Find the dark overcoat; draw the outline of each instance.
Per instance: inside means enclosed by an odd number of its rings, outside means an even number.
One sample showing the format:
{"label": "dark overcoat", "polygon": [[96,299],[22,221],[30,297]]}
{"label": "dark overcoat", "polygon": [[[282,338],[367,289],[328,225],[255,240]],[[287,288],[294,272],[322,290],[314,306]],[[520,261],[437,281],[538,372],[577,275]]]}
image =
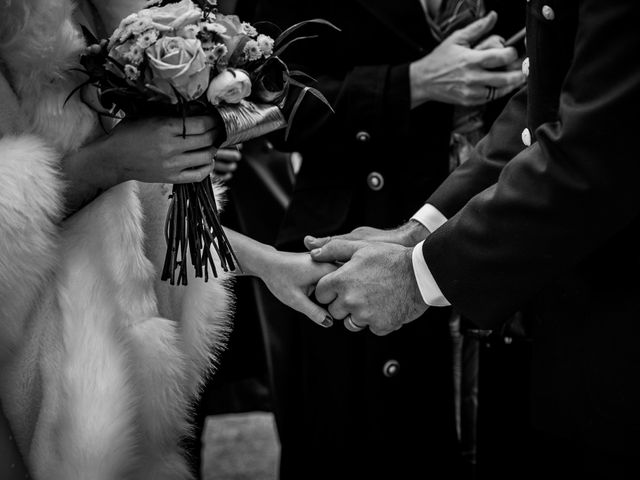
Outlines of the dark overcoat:
{"label": "dark overcoat", "polygon": [[[323,27],[303,30],[321,35],[318,40],[302,40],[283,57],[290,63],[300,62],[300,69],[317,78],[315,85],[334,105],[335,115],[309,97],[296,114],[288,142],[276,146],[301,151],[303,162],[279,236],[278,247],[303,251],[302,238],[307,234],[321,236],[347,232],[357,226],[395,227],[409,218],[448,174],[452,106],[431,102],[411,111],[409,91],[409,63],[427,54],[436,46],[419,1],[343,0],[283,0],[259,2],[256,17],[284,26],[310,18],[325,18],[342,30],[338,35]],[[426,318],[386,337],[377,337],[368,331],[355,334],[347,331],[339,321],[327,331],[289,310],[273,316],[265,327],[277,425],[282,447],[281,479],[350,478],[422,478],[424,472],[446,469],[453,479],[459,456],[454,409],[452,358],[448,309],[432,310]],[[503,33],[504,37],[523,26],[523,19],[509,22],[505,13]],[[518,9],[504,7],[511,13]]]}
{"label": "dark overcoat", "polygon": [[559,0],[531,0],[527,2],[528,87],[514,97],[474,155],[439,188],[429,200],[451,220],[427,239],[423,247],[426,260],[445,296],[471,320],[483,328],[493,328],[519,308],[533,321],[533,421],[536,428],[573,444],[630,455],[640,448],[640,364],[639,279],[640,203],[638,146],[640,91],[640,63],[633,55],[640,47],[640,5],[637,1]]}

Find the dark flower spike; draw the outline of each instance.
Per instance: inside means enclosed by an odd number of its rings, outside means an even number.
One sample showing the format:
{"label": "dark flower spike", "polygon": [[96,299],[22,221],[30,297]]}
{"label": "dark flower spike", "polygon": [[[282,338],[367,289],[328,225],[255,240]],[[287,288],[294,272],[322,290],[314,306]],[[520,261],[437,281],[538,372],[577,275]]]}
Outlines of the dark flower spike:
{"label": "dark flower spike", "polygon": [[66,98],[63,104],[64,107],[72,97],[72,96],[78,92],[83,88],[93,83],[93,79],[89,78],[89,79],[83,82],[74,88],[69,94]]}
{"label": "dark flower spike", "polygon": [[286,129],[285,134],[285,140],[288,138],[293,120],[303,100],[307,93],[310,93],[321,101],[330,109],[332,113],[336,113],[333,108],[328,101],[321,92],[314,88],[305,85],[290,78],[290,83],[295,86],[302,88],[301,92],[298,96],[295,102],[288,120]]}
{"label": "dark flower spike", "polygon": [[318,81],[315,78],[308,74],[304,72],[297,70],[291,70],[293,71],[289,71],[289,76],[292,77],[303,77],[308,80],[314,83]]}
{"label": "dark flower spike", "polygon": [[85,39],[86,39],[86,43],[87,45],[100,44],[100,40],[93,35],[93,34],[85,25],[81,25],[81,29]]}
{"label": "dark flower spike", "polygon": [[[269,21],[257,21],[252,24],[260,33],[264,33],[268,34],[274,38],[276,38],[283,33],[282,29],[274,23]],[[273,32],[268,31],[273,29]]]}
{"label": "dark flower spike", "polygon": [[280,47],[277,47],[277,48],[272,55],[276,57],[280,55],[292,44],[301,40],[312,39],[317,38],[320,36],[318,35],[311,35],[307,36],[295,37]]}
{"label": "dark flower spike", "polygon": [[276,49],[290,36],[296,31],[305,26],[311,24],[316,24],[328,26],[339,32],[342,30],[337,27],[329,21],[322,19],[311,19],[304,21],[300,22],[289,27],[284,31],[275,39],[274,44],[274,49]]}

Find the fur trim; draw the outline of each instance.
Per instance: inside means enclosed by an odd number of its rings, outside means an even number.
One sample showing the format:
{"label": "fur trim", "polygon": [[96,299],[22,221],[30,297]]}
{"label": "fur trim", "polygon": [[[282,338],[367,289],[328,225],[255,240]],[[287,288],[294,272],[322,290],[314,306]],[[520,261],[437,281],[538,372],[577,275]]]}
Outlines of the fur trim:
{"label": "fur trim", "polygon": [[[0,142],[0,177],[16,187],[0,191],[0,303],[2,317],[12,317],[6,325],[28,324],[28,334],[21,335],[24,344],[11,349],[12,358],[0,375],[0,394],[18,441],[35,479],[69,480],[168,479],[186,480],[191,477],[179,446],[181,439],[190,434],[189,407],[196,397],[203,374],[212,368],[211,358],[224,342],[229,332],[229,295],[225,276],[205,283],[191,278],[189,287],[172,287],[158,279],[165,248],[163,227],[168,201],[160,186],[129,182],[112,188],[65,222],[58,236],[56,225],[60,218],[62,185],[56,174],[55,162],[98,134],[96,117],[76,96],[64,105],[66,96],[78,82],[66,69],[75,62],[83,43],[71,21],[72,0],[25,0],[31,13],[11,43],[0,44],[0,54],[7,65],[31,130],[41,139],[26,137],[14,149],[9,138]],[[42,297],[35,296],[45,279],[50,280]],[[109,0],[120,9],[128,0]],[[150,203],[138,189],[151,192]],[[3,302],[13,294],[12,303]],[[33,312],[23,311],[33,305]]]}
{"label": "fur trim", "polygon": [[8,137],[0,139],[0,177],[2,184],[0,191],[0,304],[0,360],[20,341],[23,327],[22,320],[34,303],[34,297],[45,280],[50,276],[55,263],[57,228],[56,224],[60,219],[62,207],[62,185],[56,166],[60,156],[41,140],[32,136]]}

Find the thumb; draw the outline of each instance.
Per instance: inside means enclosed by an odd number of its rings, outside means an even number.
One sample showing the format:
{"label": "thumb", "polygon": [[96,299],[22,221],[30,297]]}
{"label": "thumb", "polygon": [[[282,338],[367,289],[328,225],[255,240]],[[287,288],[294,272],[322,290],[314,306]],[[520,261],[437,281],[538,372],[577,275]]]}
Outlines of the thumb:
{"label": "thumb", "polygon": [[344,262],[349,261],[356,251],[364,246],[365,242],[336,239],[330,241],[323,246],[322,247],[313,249],[310,253],[312,260],[319,262]]}
{"label": "thumb", "polygon": [[326,237],[318,238],[308,235],[304,239],[304,245],[308,250],[312,250],[323,246],[331,240],[331,237]]}
{"label": "thumb", "polygon": [[456,31],[449,36],[448,40],[456,44],[469,46],[473,45],[488,34],[494,27],[497,21],[497,13],[492,11],[484,17],[475,21],[463,28]]}
{"label": "thumb", "polygon": [[314,322],[326,328],[333,326],[333,318],[326,310],[319,305],[313,302],[310,298],[301,294],[295,296],[295,304],[290,305],[295,309],[306,316]]}

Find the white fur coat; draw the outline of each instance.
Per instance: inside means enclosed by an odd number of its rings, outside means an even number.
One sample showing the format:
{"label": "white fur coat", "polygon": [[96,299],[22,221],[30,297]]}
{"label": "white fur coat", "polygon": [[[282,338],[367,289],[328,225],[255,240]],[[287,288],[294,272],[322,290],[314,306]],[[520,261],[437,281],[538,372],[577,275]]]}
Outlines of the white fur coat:
{"label": "white fur coat", "polygon": [[[57,169],[60,158],[84,144],[99,132],[95,115],[75,97],[63,107],[66,96],[81,79],[69,71],[84,44],[72,19],[72,0],[12,0],[30,2],[32,14],[13,42],[0,46],[0,52],[27,124],[17,135],[0,137],[0,401],[33,477],[37,480],[177,480],[191,478],[178,444],[189,431],[189,408],[229,331],[229,295],[223,278],[202,282],[190,277],[188,287],[171,286],[159,279],[164,253],[163,226],[170,186],[127,182],[110,189],[77,213],[62,222],[62,200],[65,187]],[[140,1],[102,0],[101,8],[113,7],[110,13],[116,18],[139,6]],[[10,18],[2,13],[0,4],[0,30]]]}

